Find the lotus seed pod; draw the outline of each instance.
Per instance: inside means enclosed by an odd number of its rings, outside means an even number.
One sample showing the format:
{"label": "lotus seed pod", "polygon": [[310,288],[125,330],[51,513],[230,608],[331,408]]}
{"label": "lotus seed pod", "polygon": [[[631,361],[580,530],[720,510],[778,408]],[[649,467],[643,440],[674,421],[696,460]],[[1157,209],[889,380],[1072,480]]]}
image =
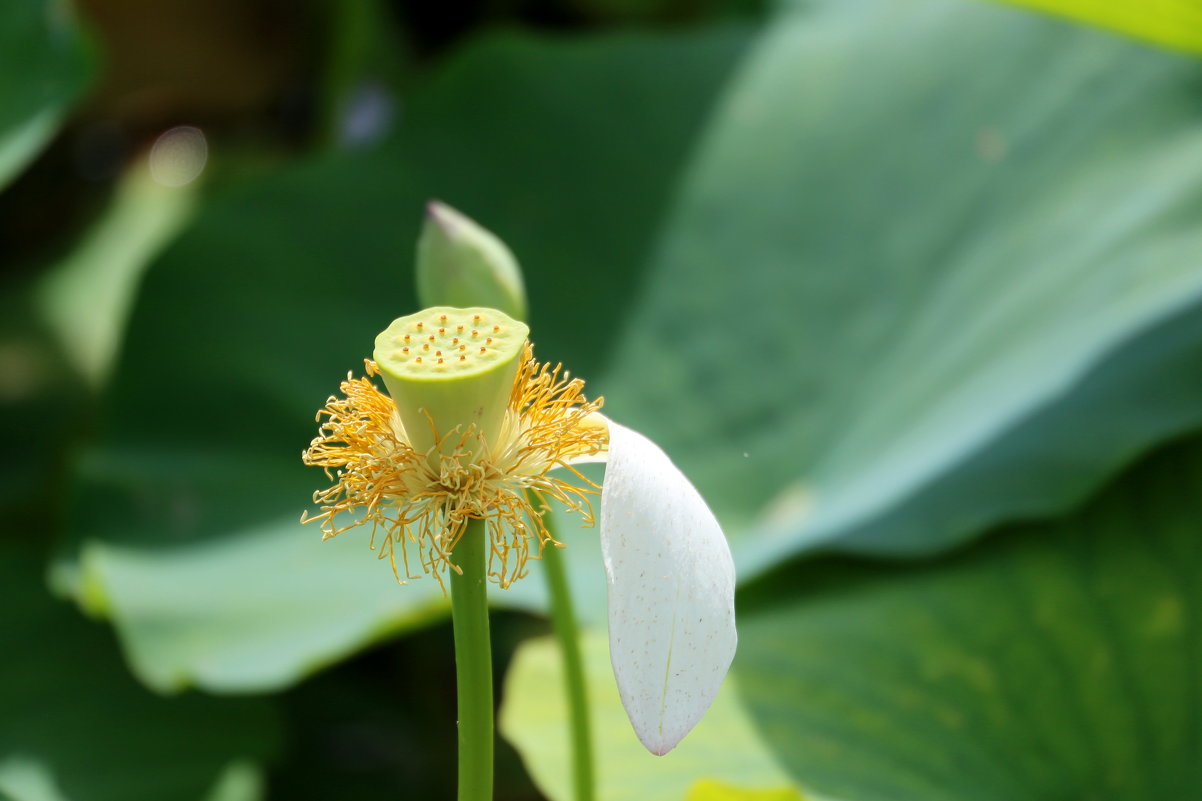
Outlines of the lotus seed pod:
{"label": "lotus seed pod", "polygon": [[464,308],[437,306],[397,319],[376,337],[373,356],[412,446],[419,452],[427,452],[445,438],[444,450],[453,450],[469,430],[484,437],[486,445],[494,444],[500,431],[529,330],[527,326],[494,309],[480,307]]}
{"label": "lotus seed pod", "polygon": [[435,200],[427,205],[426,220],[417,245],[416,274],[419,301],[425,305],[468,306],[484,306],[499,309],[518,321],[526,318],[527,304],[520,267],[509,248],[496,236],[456,210]]}

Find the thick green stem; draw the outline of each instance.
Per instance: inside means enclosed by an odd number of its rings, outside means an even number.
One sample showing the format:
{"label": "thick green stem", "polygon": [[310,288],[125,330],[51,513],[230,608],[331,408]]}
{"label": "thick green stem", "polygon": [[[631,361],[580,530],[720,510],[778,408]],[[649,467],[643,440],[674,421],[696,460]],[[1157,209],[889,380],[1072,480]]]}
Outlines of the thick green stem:
{"label": "thick green stem", "polygon": [[458,801],[492,801],[494,730],[491,650],[487,600],[487,573],[488,535],[483,521],[471,521],[452,553],[452,560],[463,572],[450,571],[450,581],[457,675],[458,711]]}
{"label": "thick green stem", "polygon": [[[558,640],[563,660],[564,690],[568,704],[572,753],[573,781],[576,801],[594,801],[594,776],[592,743],[587,689],[579,638],[579,632],[562,555],[557,547],[550,546],[543,553],[544,572],[547,582],[553,626]],[[548,513],[544,518],[544,523],[550,530],[552,523]]]}

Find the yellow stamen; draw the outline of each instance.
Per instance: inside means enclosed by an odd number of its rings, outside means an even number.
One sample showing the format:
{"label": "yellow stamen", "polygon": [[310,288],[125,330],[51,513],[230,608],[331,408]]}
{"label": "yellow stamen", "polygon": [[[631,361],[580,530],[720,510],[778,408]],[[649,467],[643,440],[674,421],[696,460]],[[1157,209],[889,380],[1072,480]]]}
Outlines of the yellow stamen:
{"label": "yellow stamen", "polygon": [[[596,423],[603,399],[586,400],[583,381],[561,375],[562,367],[536,363],[528,343],[513,385],[501,434],[493,448],[482,450],[479,435],[472,429],[435,433],[437,459],[413,450],[404,434],[393,401],[369,380],[378,372],[374,362],[365,359],[367,377],[341,382],[342,398],[332,397],[318,414],[319,433],[302,456],[305,464],[322,467],[334,485],[313,494],[318,513],[302,515],[302,522],[320,521],[324,540],[361,525],[370,524],[372,549],[381,530],[380,558],[388,557],[397,580],[404,583],[397,562],[398,549],[406,578],[414,578],[406,543],[413,545],[423,572],[432,573],[442,583],[444,569],[456,569],[448,557],[471,519],[485,520],[490,543],[489,576],[504,588],[527,573],[527,559],[538,558],[548,542],[558,547],[542,523],[543,508],[551,498],[593,523],[591,500],[599,488],[569,465],[574,458],[596,454],[607,448],[608,429]],[[555,467],[567,467],[576,482],[546,475]]]}

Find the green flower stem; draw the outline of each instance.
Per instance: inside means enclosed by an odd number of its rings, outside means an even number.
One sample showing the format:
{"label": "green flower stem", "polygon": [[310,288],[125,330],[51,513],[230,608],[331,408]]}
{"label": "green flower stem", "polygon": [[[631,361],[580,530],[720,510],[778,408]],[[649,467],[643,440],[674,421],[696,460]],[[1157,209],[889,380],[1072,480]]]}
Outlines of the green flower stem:
{"label": "green flower stem", "polygon": [[[568,701],[572,755],[573,780],[576,801],[594,801],[594,770],[590,718],[585,674],[579,640],[579,629],[573,605],[562,554],[558,548],[551,546],[544,550],[542,559],[548,588],[553,626],[562,653],[564,678],[564,690]],[[544,524],[553,536],[551,515],[547,512],[543,519]]]}
{"label": "green flower stem", "polygon": [[463,572],[450,571],[450,582],[457,677],[458,711],[458,801],[491,801],[493,788],[494,726],[491,649],[487,599],[487,573],[488,535],[483,521],[472,520],[452,552],[452,560]]}

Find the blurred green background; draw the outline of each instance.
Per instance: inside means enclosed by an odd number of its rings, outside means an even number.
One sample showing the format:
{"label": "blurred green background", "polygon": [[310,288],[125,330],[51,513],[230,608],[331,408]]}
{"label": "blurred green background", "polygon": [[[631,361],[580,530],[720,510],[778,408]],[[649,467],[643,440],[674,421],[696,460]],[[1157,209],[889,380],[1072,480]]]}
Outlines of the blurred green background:
{"label": "blurred green background", "polygon": [[[617,701],[604,640],[604,583],[595,531],[558,521],[583,617],[603,801],[1032,801],[1202,798],[1202,86],[1202,5],[1168,0],[1137,8],[1107,0],[1030,0],[1036,10],[965,0],[483,0],[446,7],[405,1],[17,0],[0,6],[0,412],[5,458],[0,466],[0,798],[12,801],[451,799],[455,759],[454,667],[446,603],[432,578],[399,587],[357,531],[327,543],[296,521],[323,477],[299,463],[317,410],[390,319],[414,310],[412,259],[424,202],[439,197],[498,233],[523,263],[538,354],[585,378],[613,417],[653,437],[697,484],[725,526],[739,570],[740,653],[713,710],[674,753],[659,759],[642,752]],[[498,799],[571,799],[564,706],[539,568],[493,598],[500,716]]]}

